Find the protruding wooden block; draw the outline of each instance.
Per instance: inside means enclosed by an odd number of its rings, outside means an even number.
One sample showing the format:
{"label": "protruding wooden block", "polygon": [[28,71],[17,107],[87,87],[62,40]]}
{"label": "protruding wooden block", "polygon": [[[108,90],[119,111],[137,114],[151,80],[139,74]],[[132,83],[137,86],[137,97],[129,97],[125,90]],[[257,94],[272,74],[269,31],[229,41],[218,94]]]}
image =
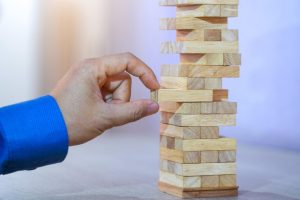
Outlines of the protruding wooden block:
{"label": "protruding wooden block", "polygon": [[228,41],[182,41],[178,42],[176,41],[173,41],[169,42],[165,42],[161,43],[161,53],[169,53],[167,54],[174,53],[196,53],[200,54],[211,53],[211,54],[216,53],[238,53],[239,50],[237,41],[232,42]]}
{"label": "protruding wooden block", "polygon": [[238,5],[221,5],[221,16],[224,17],[234,17],[238,16]]}
{"label": "protruding wooden block", "polygon": [[211,102],[193,103],[189,103],[169,102],[164,102],[160,103],[160,110],[161,112],[165,112],[183,114],[236,114],[237,112],[237,103],[233,102],[230,102],[225,101],[221,102]]}
{"label": "protruding wooden block", "polygon": [[177,30],[176,40],[179,41],[238,41],[238,32],[237,30],[219,29],[201,29],[197,30]]}
{"label": "protruding wooden block", "polygon": [[236,175],[221,175],[220,178],[220,187],[233,187],[237,185],[236,180]]}
{"label": "protruding wooden block", "polygon": [[205,66],[189,64],[182,64],[178,65],[163,65],[162,68],[161,75],[163,76],[176,77],[183,77],[198,78],[196,77],[203,78],[207,77],[210,78],[223,78],[221,77],[228,78],[235,78],[239,77],[240,73],[240,67],[236,66]]}
{"label": "protruding wooden block", "polygon": [[215,114],[187,115],[172,113],[168,113],[162,112],[161,115],[161,122],[164,123],[179,126],[234,126],[236,123],[236,115],[234,114]]}
{"label": "protruding wooden block", "polygon": [[240,2],[237,0],[161,0],[160,3],[161,6],[181,6],[192,5],[207,4],[212,5],[217,4],[217,5],[221,4],[225,5],[229,4],[236,5]]}
{"label": "protruding wooden block", "polygon": [[198,29],[227,29],[227,21],[228,21],[226,17],[215,17],[217,18],[211,17],[202,17],[198,18],[188,17],[186,18],[167,18],[161,19],[160,24],[160,29],[163,30],[179,30]]}
{"label": "protruding wooden block", "polygon": [[218,151],[236,150],[236,140],[231,138],[221,138],[217,139],[199,139],[187,140],[183,140],[182,149],[184,151],[209,151],[213,150]]}
{"label": "protruding wooden block", "polygon": [[223,61],[223,65],[227,66],[234,65],[241,65],[241,54],[229,54],[225,53],[223,56],[224,60]]}
{"label": "protruding wooden block", "polygon": [[160,131],[161,135],[180,138],[185,139],[215,139],[219,138],[219,127],[183,127],[166,124],[160,124]]}
{"label": "protruding wooden block", "polygon": [[156,89],[155,91],[151,91],[150,96],[151,100],[156,101],[154,102],[158,102],[158,93]]}
{"label": "protruding wooden block", "polygon": [[204,102],[219,101],[226,100],[228,97],[228,91],[226,90],[189,90],[169,89],[161,89],[159,90],[158,91],[158,102]]}
{"label": "protruding wooden block", "polygon": [[214,175],[210,176],[201,176],[202,183],[202,187],[205,188],[218,188],[220,186],[219,181],[219,176],[215,176]]}
{"label": "protruding wooden block", "polygon": [[[215,4],[215,5],[202,4],[200,5],[195,5],[183,6],[177,7],[176,13],[176,17],[178,18],[183,17],[220,17],[221,15],[221,5],[219,5]],[[231,12],[226,12],[226,14],[229,14],[233,12]]]}
{"label": "protruding wooden block", "polygon": [[161,78],[161,82],[160,84],[162,88],[173,89],[193,90],[210,89],[222,89],[222,79],[220,78],[196,78],[180,77],[162,76]]}
{"label": "protruding wooden block", "polygon": [[218,155],[218,151],[201,151],[201,163],[217,163],[219,158]]}
{"label": "protruding wooden block", "polygon": [[226,162],[235,162],[236,160],[236,152],[235,150],[231,150],[229,151],[219,151],[219,162],[225,163]]}

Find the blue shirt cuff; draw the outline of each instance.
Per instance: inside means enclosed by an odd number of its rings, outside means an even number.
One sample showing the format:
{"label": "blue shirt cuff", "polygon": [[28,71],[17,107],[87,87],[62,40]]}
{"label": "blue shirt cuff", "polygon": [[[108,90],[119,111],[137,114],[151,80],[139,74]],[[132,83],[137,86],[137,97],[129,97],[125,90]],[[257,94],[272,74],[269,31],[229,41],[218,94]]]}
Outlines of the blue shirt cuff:
{"label": "blue shirt cuff", "polygon": [[55,99],[51,96],[44,96],[44,97],[10,106],[0,108],[0,174],[6,174],[21,170],[31,170],[38,167],[60,162],[64,160],[68,151],[68,137],[67,128],[63,118],[63,116]]}

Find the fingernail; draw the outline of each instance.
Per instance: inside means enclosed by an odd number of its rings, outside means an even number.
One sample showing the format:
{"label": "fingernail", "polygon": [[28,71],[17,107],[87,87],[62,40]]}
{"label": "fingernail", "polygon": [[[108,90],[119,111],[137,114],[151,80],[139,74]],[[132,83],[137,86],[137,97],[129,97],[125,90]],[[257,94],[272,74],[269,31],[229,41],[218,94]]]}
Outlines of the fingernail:
{"label": "fingernail", "polygon": [[159,105],[155,102],[153,102],[147,105],[147,112],[150,116],[150,114],[154,114],[154,113],[158,112],[159,108]]}

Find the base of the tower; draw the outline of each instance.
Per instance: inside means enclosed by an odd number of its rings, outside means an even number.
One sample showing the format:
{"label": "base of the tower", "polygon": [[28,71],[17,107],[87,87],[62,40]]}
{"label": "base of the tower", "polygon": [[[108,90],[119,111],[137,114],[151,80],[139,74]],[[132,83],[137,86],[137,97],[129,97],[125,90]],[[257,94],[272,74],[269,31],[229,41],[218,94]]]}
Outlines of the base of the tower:
{"label": "base of the tower", "polygon": [[213,189],[186,189],[177,187],[166,183],[160,182],[158,184],[159,190],[166,193],[172,195],[182,198],[199,198],[218,197],[237,196],[238,194],[238,187],[223,188]]}

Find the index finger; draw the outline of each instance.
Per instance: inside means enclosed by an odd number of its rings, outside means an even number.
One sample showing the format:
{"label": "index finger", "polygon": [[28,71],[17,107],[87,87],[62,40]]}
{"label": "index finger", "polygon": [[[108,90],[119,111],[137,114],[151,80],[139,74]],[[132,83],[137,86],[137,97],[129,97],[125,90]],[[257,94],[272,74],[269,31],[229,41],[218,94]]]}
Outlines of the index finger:
{"label": "index finger", "polygon": [[101,58],[97,58],[93,59],[93,62],[96,63],[97,72],[97,76],[104,76],[102,75],[110,76],[118,74],[122,72],[126,71],[132,75],[138,77],[142,81],[145,86],[151,90],[156,90],[160,88],[160,86],[154,73],[149,66],[148,66],[141,60],[134,55],[130,53],[122,53],[124,54],[119,54],[107,56]]}

